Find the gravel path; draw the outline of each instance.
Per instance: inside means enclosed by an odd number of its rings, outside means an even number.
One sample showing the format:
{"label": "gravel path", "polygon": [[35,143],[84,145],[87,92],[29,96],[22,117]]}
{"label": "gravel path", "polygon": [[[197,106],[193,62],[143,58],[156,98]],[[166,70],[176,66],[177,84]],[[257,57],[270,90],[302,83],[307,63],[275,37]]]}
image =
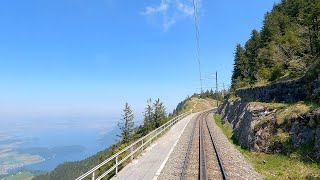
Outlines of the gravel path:
{"label": "gravel path", "polygon": [[[208,117],[208,124],[213,134],[214,139],[221,159],[228,177],[228,179],[262,179],[258,173],[256,173],[250,164],[235,147],[234,145],[230,143],[223,133],[221,129],[215,124],[211,113]],[[182,134],[178,143],[170,156],[163,169],[158,179],[163,180],[180,179],[180,176],[184,161],[188,146],[189,139],[192,132],[192,128],[194,124],[197,119],[198,115],[195,115],[193,119],[191,119],[185,130]],[[215,153],[209,153],[214,149],[206,145],[206,151],[208,174],[208,179],[222,179],[220,175],[215,175],[219,170],[216,164],[216,160],[213,157]],[[198,164],[197,167],[191,168],[188,167],[186,173],[186,179],[198,179]],[[198,159],[199,150],[190,150],[194,151],[189,157],[189,162],[193,161],[193,159]],[[193,148],[198,148],[199,138],[199,129],[196,129],[195,134],[195,144],[193,144]],[[209,143],[209,136],[205,123],[202,129],[206,130],[204,132],[205,144]],[[212,162],[208,162],[208,159],[212,160]],[[200,128],[198,124],[196,128]]]}

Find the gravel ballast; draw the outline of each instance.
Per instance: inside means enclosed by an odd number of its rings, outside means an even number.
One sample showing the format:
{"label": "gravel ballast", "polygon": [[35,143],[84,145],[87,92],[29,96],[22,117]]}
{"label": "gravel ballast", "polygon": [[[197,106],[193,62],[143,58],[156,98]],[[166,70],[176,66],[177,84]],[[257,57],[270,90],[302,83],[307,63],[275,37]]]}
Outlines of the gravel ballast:
{"label": "gravel ballast", "polygon": [[[212,112],[208,117],[207,121],[212,134],[216,144],[217,149],[225,169],[228,179],[262,179],[260,175],[255,171],[251,165],[235,147],[226,137],[223,133],[221,129],[214,123]],[[165,165],[160,174],[158,179],[163,180],[180,179],[181,172],[184,162],[193,126],[199,114],[193,117],[182,134],[177,144]],[[205,143],[208,145],[209,141],[205,122],[203,128],[205,131],[204,135],[205,137]],[[221,176],[209,176],[209,179],[221,179]],[[207,152],[205,153],[208,159],[214,155]],[[218,170],[216,166],[212,167],[207,167],[214,171]],[[206,151],[213,150],[207,146]],[[196,129],[195,132],[199,131],[199,129]],[[199,128],[198,124],[196,128]]]}

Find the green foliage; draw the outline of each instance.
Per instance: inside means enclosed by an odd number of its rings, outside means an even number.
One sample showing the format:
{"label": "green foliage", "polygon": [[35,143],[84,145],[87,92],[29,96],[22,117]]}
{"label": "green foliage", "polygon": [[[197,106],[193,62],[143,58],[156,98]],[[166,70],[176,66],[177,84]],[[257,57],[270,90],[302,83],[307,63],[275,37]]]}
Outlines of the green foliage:
{"label": "green foliage", "polygon": [[150,98],[147,102],[147,107],[145,108],[144,117],[143,127],[144,129],[144,134],[146,134],[152,130],[153,128],[154,130],[154,124],[153,120],[154,116],[154,108],[152,104],[152,100]]}
{"label": "green foliage", "polygon": [[295,78],[300,77],[304,75],[307,69],[306,67],[306,63],[302,61],[300,60],[302,59],[293,59],[293,60],[289,62],[289,66],[288,69],[290,78]]}
{"label": "green foliage", "polygon": [[164,106],[163,102],[160,101],[160,99],[155,100],[154,104],[150,98],[147,102],[147,107],[145,108],[145,112],[143,113],[144,117],[143,125],[142,130],[142,134],[145,135],[152,131],[153,130],[159,127],[167,121],[168,119],[165,106]]}
{"label": "green foliage", "polygon": [[42,174],[44,174],[44,172],[40,171],[22,170],[24,171],[14,172],[16,173],[11,173],[4,175],[0,175],[0,179],[3,180],[31,180],[33,177],[38,176]]}
{"label": "green foliage", "polygon": [[233,142],[232,139],[233,131],[231,126],[232,125],[228,126],[225,124],[223,124],[221,115],[214,114],[214,118],[215,122],[216,123],[218,127],[220,127],[223,132],[230,141],[231,139],[231,142]]}
{"label": "green foliage", "polygon": [[253,30],[250,38],[245,44],[244,48],[237,44],[235,52],[234,67],[231,86],[233,90],[244,87],[255,86],[263,82],[265,83],[296,78],[304,76],[314,65],[320,55],[320,0],[283,0],[278,4],[274,5],[273,9],[265,15],[263,26],[260,32]]}
{"label": "green foliage", "polygon": [[256,77],[255,75],[257,71],[257,64],[258,66],[256,59],[257,58],[259,49],[261,45],[261,41],[260,34],[257,30],[253,30],[250,39],[246,42],[245,47],[245,55],[248,61],[248,73],[249,83],[252,84],[256,82]]}
{"label": "green foliage", "polygon": [[153,107],[154,105],[153,123],[152,123],[154,128],[158,128],[159,127],[163,124],[164,124],[167,119],[166,118],[167,114],[166,116],[166,109],[162,102],[161,103],[160,99],[158,99],[154,102]]}
{"label": "green foliage", "polygon": [[[239,83],[248,77],[248,62],[246,57],[245,56],[245,51],[241,45],[239,44],[237,44],[236,49],[234,55],[235,53],[235,59],[233,72],[232,79],[232,84],[231,89],[234,89],[239,88],[235,86],[240,84]],[[240,86],[241,88],[241,85]]]}
{"label": "green foliage", "polygon": [[118,126],[121,131],[121,135],[117,135],[120,137],[120,141],[123,143],[127,143],[131,141],[132,140],[134,124],[134,116],[130,106],[127,102],[124,109],[123,108],[123,113],[122,118],[119,123],[118,121]]}
{"label": "green foliage", "polygon": [[[188,97],[186,99],[179,103],[178,103],[177,107],[173,110],[172,114],[170,114],[170,117],[176,116],[180,114],[182,112],[183,112],[185,107],[187,103],[187,102],[192,98]],[[196,97],[197,95],[195,94],[192,96]]]}
{"label": "green foliage", "polygon": [[281,66],[277,64],[278,65],[276,65],[272,68],[271,69],[271,74],[269,79],[268,80],[272,82],[277,80],[279,78],[284,75],[283,70],[282,72],[282,68]]}
{"label": "green foliage", "polygon": [[202,92],[199,94],[196,93],[191,96],[191,98],[195,98],[206,99],[208,98],[213,99],[217,99],[217,95],[218,96],[218,100],[221,101],[222,101],[223,97],[222,95],[224,94],[222,93],[226,94],[229,92],[227,91],[223,91],[225,92],[219,91],[218,93],[214,92],[211,88],[211,90],[207,90]]}
{"label": "green foliage", "polygon": [[80,161],[70,162],[66,162],[62,164],[61,164],[52,171],[33,178],[32,180],[55,180],[59,179],[60,180],[64,180],[75,179],[86,172],[90,169],[97,165],[101,156],[106,157],[110,157],[115,149],[115,148],[120,145],[117,143],[102,151],[101,151],[94,155],[85,159]]}

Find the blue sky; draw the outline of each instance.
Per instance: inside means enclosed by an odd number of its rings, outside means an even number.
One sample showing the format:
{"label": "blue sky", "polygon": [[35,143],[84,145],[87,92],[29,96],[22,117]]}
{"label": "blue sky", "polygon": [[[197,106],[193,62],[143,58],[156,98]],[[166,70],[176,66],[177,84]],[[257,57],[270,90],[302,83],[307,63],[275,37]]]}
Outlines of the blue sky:
{"label": "blue sky", "polygon": [[[167,104],[167,108],[170,112],[181,100],[199,90],[198,69],[192,4],[191,0],[141,0],[137,1],[121,0],[50,0],[2,0],[0,6],[0,120],[22,118],[47,117],[110,116],[119,117],[125,102],[131,104],[138,118],[145,107],[147,98],[159,98]],[[244,44],[250,35],[252,28],[260,29],[264,14],[271,9],[276,0],[262,0],[224,1],[202,0],[199,11],[200,45],[201,68],[204,77],[211,76],[217,69],[219,74],[219,85],[225,84],[230,86],[230,78],[232,70],[234,48],[237,42]],[[213,86],[213,80],[206,80],[203,86]]]}

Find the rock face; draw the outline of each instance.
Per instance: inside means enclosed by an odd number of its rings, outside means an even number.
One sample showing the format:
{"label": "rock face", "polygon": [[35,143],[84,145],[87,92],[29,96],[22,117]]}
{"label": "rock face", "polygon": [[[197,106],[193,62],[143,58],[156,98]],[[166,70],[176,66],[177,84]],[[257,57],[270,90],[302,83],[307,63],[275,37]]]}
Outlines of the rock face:
{"label": "rock face", "polygon": [[315,112],[314,111],[314,116],[312,118],[312,122],[315,124],[317,124],[317,127],[315,133],[315,143],[314,150],[315,156],[319,161],[320,159],[320,110],[319,110]]}
{"label": "rock face", "polygon": [[315,152],[315,156],[319,159],[320,159],[320,130],[319,126],[316,130],[315,141],[315,147],[314,148]]}
{"label": "rock face", "polygon": [[279,131],[288,133],[287,141],[290,141],[294,148],[300,147],[301,145],[314,142],[314,146],[311,150],[316,158],[320,160],[320,109],[313,111],[306,115],[301,116],[297,118],[288,120],[287,122],[279,125],[277,122],[276,115],[277,109],[273,109],[265,106],[253,103],[249,103],[238,100],[237,101],[233,101],[222,104],[218,109],[218,113],[222,115],[222,119],[224,123],[230,123],[233,128],[233,137],[240,146],[251,150],[269,153],[275,153],[286,152],[286,149],[282,141],[278,140]]}
{"label": "rock face", "polygon": [[286,102],[290,103],[308,99],[320,102],[320,75],[318,78],[308,83],[308,79],[307,81],[306,78],[301,78],[296,80],[292,80],[284,82],[280,82],[261,87],[257,87],[241,89],[235,90],[235,94],[243,100],[250,102],[254,101],[265,102]]}
{"label": "rock face", "polygon": [[303,123],[296,122],[292,127],[290,131],[290,137],[294,148],[300,147],[300,146],[309,142],[313,140],[314,140],[314,138],[315,130],[310,127],[307,125]]}
{"label": "rock face", "polygon": [[234,102],[225,103],[218,109],[218,113],[222,114],[224,123],[225,121],[231,124],[234,130],[233,134],[234,138],[239,144],[241,147],[246,148],[257,151],[262,151],[267,152],[273,135],[275,132],[274,124],[275,120],[275,111],[266,107],[259,105],[251,105],[248,103],[240,101],[232,101]]}

